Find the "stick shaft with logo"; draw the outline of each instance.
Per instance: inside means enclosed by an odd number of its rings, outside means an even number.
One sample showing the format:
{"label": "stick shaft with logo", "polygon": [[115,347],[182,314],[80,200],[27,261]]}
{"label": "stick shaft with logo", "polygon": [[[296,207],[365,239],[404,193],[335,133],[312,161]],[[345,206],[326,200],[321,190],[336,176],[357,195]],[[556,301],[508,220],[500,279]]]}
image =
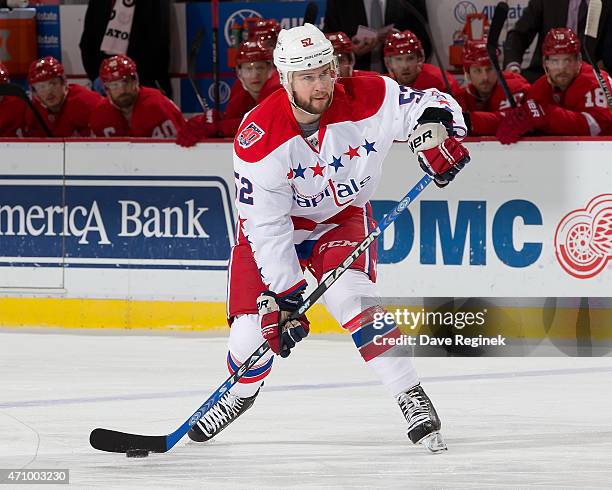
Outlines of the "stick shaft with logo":
{"label": "stick shaft with logo", "polygon": [[219,49],[218,33],[219,17],[219,9],[218,0],[212,0],[211,4],[212,12],[212,51],[213,73],[214,95],[214,103],[217,113],[220,113],[220,86]]}
{"label": "stick shaft with logo", "polygon": [[[170,434],[159,436],[152,436],[140,435],[99,428],[94,429],[90,435],[90,444],[96,449],[109,452],[128,453],[140,452],[145,453],[152,452],[163,453],[169,450],[188,432],[190,428],[208,412],[223,396],[270,348],[267,341],[258,347],[244,363],[231,375],[224,382],[183,424]],[[424,175],[394,208],[390,210],[377,226],[347,257],[336,269],[332,270],[318,286],[301,304],[293,314],[293,319],[301,316],[327,291],[361,254],[365,252],[372,244],[420,194],[433,181],[429,175]]]}
{"label": "stick shaft with logo", "polygon": [[602,0],[592,0],[589,2],[583,42],[583,50],[588,61],[591,65],[598,83],[605,95],[607,104],[609,109],[612,110],[612,96],[608,85],[602,75],[600,68],[593,60],[587,47],[587,37],[597,40],[600,20],[602,9]]}

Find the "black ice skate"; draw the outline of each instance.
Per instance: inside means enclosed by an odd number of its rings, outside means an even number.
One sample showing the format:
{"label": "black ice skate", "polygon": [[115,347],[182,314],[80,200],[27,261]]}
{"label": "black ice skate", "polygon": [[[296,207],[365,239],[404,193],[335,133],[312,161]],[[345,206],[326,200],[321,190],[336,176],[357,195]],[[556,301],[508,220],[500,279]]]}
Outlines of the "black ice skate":
{"label": "black ice skate", "polygon": [[400,407],[409,425],[407,431],[407,435],[414,444],[421,444],[434,453],[446,450],[448,449],[440,434],[441,423],[431,401],[425,393],[420,385],[420,383],[406,392],[398,395],[397,400]]}
{"label": "black ice skate", "polygon": [[212,407],[188,432],[189,438],[196,442],[204,442],[213,438],[252,406],[259,392],[259,389],[253,396],[244,398],[236,396],[229,392],[224,395],[217,404]]}

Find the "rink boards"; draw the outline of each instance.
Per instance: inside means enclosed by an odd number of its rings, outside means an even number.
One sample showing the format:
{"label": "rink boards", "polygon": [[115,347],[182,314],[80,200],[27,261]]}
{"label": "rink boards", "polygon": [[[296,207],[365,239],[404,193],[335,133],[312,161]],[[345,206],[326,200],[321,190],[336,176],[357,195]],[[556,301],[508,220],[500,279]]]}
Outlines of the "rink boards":
{"label": "rink boards", "polygon": [[[2,142],[0,151],[0,326],[37,326],[206,329],[224,327],[227,266],[236,220],[230,143],[209,143],[187,150],[164,142],[146,143],[126,141],[98,142],[76,140],[69,142]],[[524,141],[508,149],[493,141],[469,142],[472,162],[447,189],[428,188],[379,240],[379,291],[386,297],[462,296],[467,297],[608,297],[612,288],[612,170],[608,159],[612,140]],[[399,200],[422,174],[407,146],[397,143],[386,160],[383,180],[372,204],[378,219]],[[315,331],[340,331],[322,307],[313,312]],[[316,200],[298,203],[303,206],[317,206]]]}

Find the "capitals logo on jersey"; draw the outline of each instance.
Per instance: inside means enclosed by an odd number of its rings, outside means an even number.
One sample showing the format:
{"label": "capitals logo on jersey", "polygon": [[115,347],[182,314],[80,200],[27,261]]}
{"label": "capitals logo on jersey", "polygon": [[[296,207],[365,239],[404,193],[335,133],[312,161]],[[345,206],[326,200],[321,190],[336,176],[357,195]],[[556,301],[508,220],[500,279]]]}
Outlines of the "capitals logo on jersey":
{"label": "capitals logo on jersey", "polygon": [[265,133],[258,125],[251,121],[241,132],[238,136],[238,142],[241,148],[248,148],[257,141],[262,138]]}

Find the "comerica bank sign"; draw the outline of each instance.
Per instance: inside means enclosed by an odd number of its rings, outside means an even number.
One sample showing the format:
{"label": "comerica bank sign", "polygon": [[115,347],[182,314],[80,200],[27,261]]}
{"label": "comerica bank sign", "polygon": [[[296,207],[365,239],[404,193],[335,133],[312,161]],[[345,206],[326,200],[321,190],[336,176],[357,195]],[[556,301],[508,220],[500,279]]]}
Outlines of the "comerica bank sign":
{"label": "comerica bank sign", "polygon": [[26,258],[65,257],[90,258],[93,265],[97,259],[130,259],[133,266],[140,259],[164,259],[227,264],[233,239],[234,221],[229,190],[225,182],[216,177],[148,179],[113,178],[103,177],[69,178],[64,182],[49,177],[25,178],[4,180],[0,184],[0,245],[3,257]]}

